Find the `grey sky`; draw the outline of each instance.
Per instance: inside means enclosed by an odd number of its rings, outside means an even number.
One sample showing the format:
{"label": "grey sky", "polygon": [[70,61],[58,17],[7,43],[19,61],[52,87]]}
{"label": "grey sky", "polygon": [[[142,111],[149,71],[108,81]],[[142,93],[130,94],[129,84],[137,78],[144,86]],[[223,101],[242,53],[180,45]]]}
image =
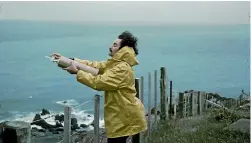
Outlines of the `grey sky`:
{"label": "grey sky", "polygon": [[249,23],[250,6],[250,2],[221,2],[217,1],[205,2],[181,2],[177,1],[173,2],[169,1],[153,2],[139,2],[117,2],[113,1],[105,2],[87,2],[81,1],[83,2],[0,2],[2,5],[2,9],[0,15],[0,19],[17,19],[34,20],[57,21],[93,22],[97,21],[116,22],[142,22],[174,24],[245,24]]}

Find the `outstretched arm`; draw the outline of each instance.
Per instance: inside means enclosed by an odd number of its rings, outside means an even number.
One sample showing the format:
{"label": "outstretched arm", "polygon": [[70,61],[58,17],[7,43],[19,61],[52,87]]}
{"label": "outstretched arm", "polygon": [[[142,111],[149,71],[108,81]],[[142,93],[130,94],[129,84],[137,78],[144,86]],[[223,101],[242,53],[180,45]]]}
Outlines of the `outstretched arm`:
{"label": "outstretched arm", "polygon": [[82,60],[77,58],[73,58],[74,60],[80,63],[85,64],[94,68],[95,68],[99,69],[100,73],[102,73],[106,66],[106,61],[102,61],[98,62],[99,61],[91,61],[93,62],[86,60]]}
{"label": "outstretched arm", "polygon": [[116,90],[120,87],[124,85],[121,84],[125,79],[128,72],[126,65],[122,64],[120,64],[102,74],[95,76],[92,75],[92,74],[79,70],[77,74],[77,81],[91,88],[99,91],[103,91]]}

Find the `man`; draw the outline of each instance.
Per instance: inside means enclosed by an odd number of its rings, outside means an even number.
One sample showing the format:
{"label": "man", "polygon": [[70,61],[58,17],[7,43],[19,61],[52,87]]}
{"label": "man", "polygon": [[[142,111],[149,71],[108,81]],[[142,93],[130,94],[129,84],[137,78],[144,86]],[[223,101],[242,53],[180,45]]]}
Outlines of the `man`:
{"label": "man", "polygon": [[[85,60],[81,60],[75,57],[74,60],[92,67],[99,69],[99,74],[96,76],[93,75],[84,71],[79,70],[73,62],[71,66],[65,69],[72,74],[76,74],[77,81],[89,87],[99,91],[105,91],[104,100],[104,117],[106,134],[108,139],[108,143],[125,143],[128,136],[134,135],[147,129],[147,125],[145,117],[145,113],[143,104],[136,97],[136,95],[134,71],[132,67],[138,64],[136,57],[138,53],[137,44],[137,38],[133,36],[130,32],[125,31],[121,34],[118,37],[113,43],[109,49],[111,58],[106,61],[98,62],[92,62]],[[60,58],[60,54],[54,54],[55,58]]]}

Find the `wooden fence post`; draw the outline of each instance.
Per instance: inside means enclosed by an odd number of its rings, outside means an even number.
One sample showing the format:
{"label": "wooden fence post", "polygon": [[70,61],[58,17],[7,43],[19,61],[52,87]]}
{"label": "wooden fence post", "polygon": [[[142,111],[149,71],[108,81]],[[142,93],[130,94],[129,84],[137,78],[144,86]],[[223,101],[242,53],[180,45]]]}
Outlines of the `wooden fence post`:
{"label": "wooden fence post", "polygon": [[30,143],[31,137],[31,124],[26,122],[20,121],[8,121],[0,123],[0,143]]}
{"label": "wooden fence post", "polygon": [[65,106],[64,109],[64,143],[70,143],[71,141],[71,107],[69,106]]}
{"label": "wooden fence post", "polygon": [[99,138],[99,122],[100,108],[100,95],[97,94],[96,96],[95,94],[94,101],[95,99],[94,103],[95,101],[94,106],[95,111],[94,116],[94,143],[99,143],[100,139]]}
{"label": "wooden fence post", "polygon": [[[206,102],[205,102],[205,109],[206,111],[208,107],[208,103]],[[205,97],[207,101],[208,99],[208,93],[206,93],[206,97]]]}
{"label": "wooden fence post", "polygon": [[204,113],[205,111],[205,92],[203,90],[201,93],[201,113]]}
{"label": "wooden fence post", "polygon": [[154,79],[154,107],[155,111],[154,109],[155,121],[155,125],[157,125],[157,123],[158,119],[156,118],[158,118],[157,115],[157,109],[158,111],[157,102],[157,70],[155,70]]}
{"label": "wooden fence post", "polygon": [[[139,82],[140,84],[140,80],[141,79],[137,78],[135,80],[135,87],[137,94],[136,92],[136,97],[139,98],[140,98],[140,87]],[[140,135],[141,133],[137,134],[132,136],[132,143],[140,143]]]}
{"label": "wooden fence post", "polygon": [[184,117],[183,114],[184,116],[183,110],[184,112],[183,108],[184,110],[184,93],[181,93],[180,91],[179,95],[179,99],[178,108],[179,114],[179,118],[183,118]]}
{"label": "wooden fence post", "polygon": [[193,116],[194,116],[194,97],[193,92],[188,93],[190,94],[190,115]]}
{"label": "wooden fence post", "polygon": [[235,104],[236,106],[234,107],[238,108],[238,99],[235,99]]}
{"label": "wooden fence post", "polygon": [[161,108],[160,119],[162,120],[166,120],[166,71],[165,67],[161,67],[160,71],[161,70],[160,84],[160,88],[161,96],[160,98],[161,102],[161,106],[160,104]]}
{"label": "wooden fence post", "polygon": [[150,141],[151,139],[151,128],[152,130],[151,126],[151,122],[152,124],[151,119],[151,74],[149,71],[148,76],[148,136]]}
{"label": "wooden fence post", "polygon": [[191,98],[190,94],[187,94],[187,114],[188,118],[191,114],[190,115],[191,111],[190,102]]}
{"label": "wooden fence post", "polygon": [[177,96],[175,97],[174,108],[174,119],[178,118],[176,117],[177,115],[177,105],[176,100]]}
{"label": "wooden fence post", "polygon": [[[140,87],[141,85],[140,90],[140,98],[143,105],[144,105],[144,78],[142,75],[140,80],[141,84]],[[144,143],[144,138],[143,133],[140,133],[140,143]]]}
{"label": "wooden fence post", "polygon": [[194,114],[197,115],[198,115],[198,107],[199,109],[198,105],[199,107],[198,101],[199,103],[198,96],[198,92],[197,91],[193,91],[194,101]]}
{"label": "wooden fence post", "polygon": [[140,99],[143,105],[144,105],[144,78],[142,75],[140,81],[141,82],[140,87],[141,85],[140,90]]}
{"label": "wooden fence post", "polygon": [[187,117],[187,93],[184,93],[184,117]]}
{"label": "wooden fence post", "polygon": [[201,115],[201,92],[200,91],[196,92],[198,93],[198,115]]}
{"label": "wooden fence post", "polygon": [[170,103],[169,108],[169,119],[173,118],[172,117],[172,111],[173,113],[172,104],[172,99],[173,101],[172,94],[172,81],[170,81],[170,100],[169,105]]}

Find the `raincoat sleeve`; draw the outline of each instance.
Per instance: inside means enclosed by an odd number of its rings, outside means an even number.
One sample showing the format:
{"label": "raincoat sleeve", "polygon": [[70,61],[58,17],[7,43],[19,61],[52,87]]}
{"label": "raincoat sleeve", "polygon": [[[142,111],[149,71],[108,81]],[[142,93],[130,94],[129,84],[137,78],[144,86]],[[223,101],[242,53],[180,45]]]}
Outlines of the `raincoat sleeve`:
{"label": "raincoat sleeve", "polygon": [[120,64],[116,66],[115,67],[108,70],[105,73],[95,76],[89,73],[79,70],[77,74],[77,81],[91,88],[96,90],[101,91],[117,90],[120,86],[121,84],[127,76],[128,72],[127,68],[128,69],[125,65],[121,64]]}
{"label": "raincoat sleeve", "polygon": [[92,62],[87,60],[83,60],[76,58],[73,59],[78,62],[92,67],[95,68],[99,69],[99,73],[103,73],[104,70],[106,66],[106,61],[100,61],[102,62],[94,61]]}

